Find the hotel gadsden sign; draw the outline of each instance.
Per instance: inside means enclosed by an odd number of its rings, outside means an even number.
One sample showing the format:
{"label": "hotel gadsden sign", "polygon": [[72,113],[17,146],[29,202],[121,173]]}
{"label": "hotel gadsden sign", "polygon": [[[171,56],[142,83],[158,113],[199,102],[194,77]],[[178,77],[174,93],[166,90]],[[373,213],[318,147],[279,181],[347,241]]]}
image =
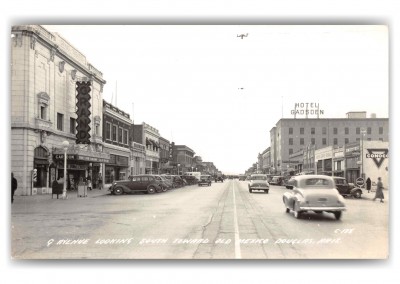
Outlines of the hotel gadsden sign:
{"label": "hotel gadsden sign", "polygon": [[302,103],[295,103],[294,109],[291,110],[291,115],[294,115],[294,119],[297,116],[305,116],[307,119],[309,115],[318,117],[319,118],[320,115],[324,115],[324,110],[320,109],[319,103],[309,102],[305,102],[307,103],[300,102]]}

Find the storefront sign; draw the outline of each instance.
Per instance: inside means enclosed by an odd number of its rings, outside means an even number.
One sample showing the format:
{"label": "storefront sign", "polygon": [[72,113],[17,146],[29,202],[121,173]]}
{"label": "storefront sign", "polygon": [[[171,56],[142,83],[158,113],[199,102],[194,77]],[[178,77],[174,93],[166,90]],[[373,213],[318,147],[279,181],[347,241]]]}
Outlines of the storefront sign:
{"label": "storefront sign", "polygon": [[78,155],[77,158],[79,160],[87,161],[96,162],[108,162],[108,159],[101,158],[97,157],[84,156]]}
{"label": "storefront sign", "polygon": [[366,153],[366,157],[367,159],[369,158],[373,159],[373,160],[378,168],[381,166],[384,160],[384,159],[388,158],[388,149],[384,148],[385,149],[380,149],[374,148],[376,149],[367,149],[368,153]]}
{"label": "storefront sign", "polygon": [[[55,160],[64,160],[64,154],[55,154],[54,157]],[[73,160],[77,159],[76,156],[77,155],[73,155],[67,154],[67,160]]]}

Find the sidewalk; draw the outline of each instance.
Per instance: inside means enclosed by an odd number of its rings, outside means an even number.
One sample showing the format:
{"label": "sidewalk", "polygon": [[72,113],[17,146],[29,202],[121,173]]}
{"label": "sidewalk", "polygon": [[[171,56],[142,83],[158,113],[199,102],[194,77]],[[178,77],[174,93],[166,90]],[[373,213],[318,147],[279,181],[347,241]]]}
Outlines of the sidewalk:
{"label": "sidewalk", "polygon": [[[361,198],[364,199],[366,199],[373,200],[373,199],[375,196],[375,189],[371,189],[374,190],[369,192],[364,188],[362,189],[363,193]],[[383,192],[384,196],[384,200],[385,202],[389,202],[389,191],[388,189],[384,189]],[[377,199],[378,202],[381,199]]]}

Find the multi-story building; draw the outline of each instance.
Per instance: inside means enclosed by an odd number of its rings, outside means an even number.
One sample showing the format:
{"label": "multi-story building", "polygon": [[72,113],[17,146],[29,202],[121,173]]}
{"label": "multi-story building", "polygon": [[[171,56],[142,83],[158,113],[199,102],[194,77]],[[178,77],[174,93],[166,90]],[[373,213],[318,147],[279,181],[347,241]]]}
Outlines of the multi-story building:
{"label": "multi-story building", "polygon": [[146,157],[146,147],[143,145],[139,143],[132,141],[131,146],[131,175],[138,175],[143,174],[145,173]]}
{"label": "multi-story building", "polygon": [[[339,118],[325,119],[317,118],[295,119],[282,119],[270,130],[271,148],[271,165],[275,170],[276,173],[284,174],[288,168],[293,168],[297,162],[290,159],[292,154],[306,148],[308,145],[313,145],[315,149],[319,149],[329,146],[337,147],[354,142],[358,142],[363,139],[366,141],[388,141],[389,134],[388,131],[388,118],[377,118],[373,116],[370,118],[366,118],[366,112],[348,112],[346,118]],[[303,152],[308,155],[309,151]]]}
{"label": "multi-story building", "polygon": [[[103,138],[105,151],[109,153],[110,157],[109,161],[105,164],[105,168],[103,174],[105,183],[111,183],[115,180],[121,180],[126,179],[130,174],[131,149],[132,145],[131,144],[133,140],[133,122],[128,114],[109,103],[103,100],[103,125],[104,133]],[[95,181],[96,179],[96,174],[92,174]]]}
{"label": "multi-story building", "polygon": [[217,167],[215,166],[213,162],[204,162],[202,163],[204,167],[204,173],[206,173],[212,175],[216,175],[219,171]]}
{"label": "multi-story building", "polygon": [[185,172],[192,171],[193,164],[193,160],[195,153],[193,150],[185,145],[174,145],[174,162],[177,166],[178,175],[179,174],[184,174]]}
{"label": "multi-story building", "polygon": [[154,174],[159,173],[160,151],[159,139],[160,135],[158,130],[150,125],[143,122],[142,124],[133,124],[134,130],[134,134],[133,138],[135,142],[145,145],[146,149],[145,174]]}
{"label": "multi-story building", "polygon": [[[103,86],[106,82],[103,78],[103,74],[87,61],[86,57],[59,34],[53,33],[38,25],[12,26],[11,37],[11,169],[18,182],[18,195],[26,195],[51,193],[51,183],[64,175],[64,156],[66,151],[67,161],[67,182],[68,188],[74,186],[77,181],[88,176],[93,169],[99,170],[102,163],[108,161],[109,155],[103,152],[102,129],[102,98]],[[76,92],[77,82],[90,83],[90,107],[86,113],[91,121],[86,120],[90,129],[86,128],[85,136],[91,144],[76,144],[77,139],[77,97]]]}
{"label": "multi-story building", "polygon": [[260,173],[269,174],[271,169],[271,161],[270,154],[271,156],[270,147],[269,147],[262,152],[263,153],[259,153],[258,158],[258,165],[259,171]]}
{"label": "multi-story building", "polygon": [[166,139],[160,136],[159,138],[160,152],[159,151],[160,159],[160,164],[159,162],[160,169],[160,174],[167,173],[171,174],[173,168],[170,162],[171,159],[170,158],[171,153],[170,144],[169,140]]}

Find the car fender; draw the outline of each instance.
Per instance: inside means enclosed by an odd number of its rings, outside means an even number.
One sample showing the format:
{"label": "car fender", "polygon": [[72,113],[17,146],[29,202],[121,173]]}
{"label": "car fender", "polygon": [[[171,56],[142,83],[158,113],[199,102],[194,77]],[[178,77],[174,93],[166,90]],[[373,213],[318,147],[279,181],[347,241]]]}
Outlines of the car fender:
{"label": "car fender", "polygon": [[125,185],[123,184],[118,184],[114,185],[112,190],[114,191],[116,187],[122,188],[124,193],[130,193],[131,191],[131,189]]}
{"label": "car fender", "polygon": [[361,188],[359,187],[354,187],[356,188],[352,188],[350,191],[351,194],[353,194],[357,191],[361,191],[361,195],[363,193]]}

